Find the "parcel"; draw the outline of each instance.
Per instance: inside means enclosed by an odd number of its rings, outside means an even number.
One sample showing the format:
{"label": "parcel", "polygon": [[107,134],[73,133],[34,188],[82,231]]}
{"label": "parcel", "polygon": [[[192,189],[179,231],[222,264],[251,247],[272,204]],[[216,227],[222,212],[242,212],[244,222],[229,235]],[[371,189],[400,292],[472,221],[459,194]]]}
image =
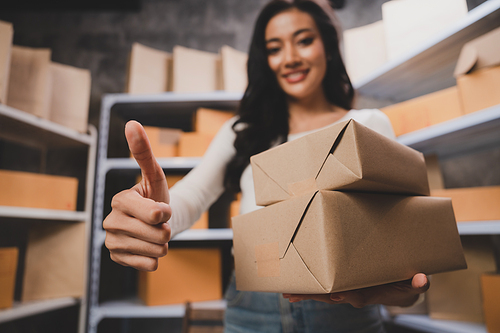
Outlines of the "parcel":
{"label": "parcel", "polygon": [[411,195],[429,195],[429,189],[424,158],[421,153],[384,136],[353,120],[339,123],[253,156],[251,160],[257,205],[266,206],[305,193],[321,190],[333,190],[393,193]]}

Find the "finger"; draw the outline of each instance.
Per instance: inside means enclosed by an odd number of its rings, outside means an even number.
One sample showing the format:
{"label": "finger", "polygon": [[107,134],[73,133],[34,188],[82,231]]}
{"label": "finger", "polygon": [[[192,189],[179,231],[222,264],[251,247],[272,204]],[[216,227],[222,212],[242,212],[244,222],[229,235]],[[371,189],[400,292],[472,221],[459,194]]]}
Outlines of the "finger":
{"label": "finger", "polygon": [[171,229],[168,223],[162,223],[154,226],[145,223],[133,217],[124,214],[121,212],[117,211],[112,213],[103,221],[103,227],[107,232],[114,233],[118,233],[142,240],[148,242],[161,245],[165,244],[170,241],[171,235]]}
{"label": "finger", "polygon": [[139,220],[151,225],[154,225],[168,221],[170,219],[172,212],[170,206],[167,204],[162,202],[158,202],[142,196],[135,190],[125,190],[120,192],[113,197],[111,204],[112,210],[120,211],[127,215],[137,218]]}
{"label": "finger", "polygon": [[158,267],[158,258],[153,258],[137,255],[126,253],[116,253],[110,252],[110,258],[117,263],[124,266],[128,266],[143,271],[155,271]]}
{"label": "finger", "polygon": [[296,302],[307,300],[312,300],[324,302],[329,303],[333,303],[330,299],[330,295],[328,294],[283,294],[283,298],[288,298],[289,302],[293,303]]}
{"label": "finger", "polygon": [[109,232],[106,234],[105,245],[111,252],[116,253],[128,253],[136,255],[145,256],[153,258],[157,258],[162,257],[166,255],[168,251],[168,243],[162,244],[157,244],[148,242],[122,234],[118,233],[113,233]]}
{"label": "finger", "polygon": [[411,283],[414,290],[420,293],[422,293],[428,290],[430,286],[430,283],[426,275],[422,273],[417,273],[413,278]]}
{"label": "finger", "polygon": [[156,160],[153,154],[149,140],[144,129],[140,123],[134,120],[127,122],[125,129],[125,135],[131,152],[141,169],[143,179],[146,184],[154,184],[160,182],[166,182],[166,178],[162,169]]}

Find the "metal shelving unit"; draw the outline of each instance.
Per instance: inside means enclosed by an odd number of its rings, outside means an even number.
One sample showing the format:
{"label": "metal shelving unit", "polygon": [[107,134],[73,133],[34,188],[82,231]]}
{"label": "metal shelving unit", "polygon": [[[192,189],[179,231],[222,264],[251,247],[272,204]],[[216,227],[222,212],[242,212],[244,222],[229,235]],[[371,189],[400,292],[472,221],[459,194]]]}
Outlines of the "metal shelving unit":
{"label": "metal shelving unit", "polygon": [[[45,119],[41,119],[25,112],[0,104],[0,138],[19,144],[44,150],[56,148],[84,148],[87,152],[87,163],[85,175],[85,190],[83,211],[67,211],[18,207],[0,206],[0,231],[2,227],[2,222],[15,220],[20,223],[27,221],[62,221],[70,223],[86,223],[86,240],[87,248],[90,248],[90,238],[95,169],[95,159],[97,147],[97,130],[89,124],[89,134],[84,134]],[[87,289],[88,284],[86,280],[88,270],[87,259],[85,265],[85,289],[82,298],[69,297],[29,302],[16,302],[12,308],[0,310],[0,322],[5,322],[80,304],[79,332],[84,333],[87,313]]]}
{"label": "metal shelving unit", "polygon": [[430,39],[426,43],[419,45],[409,52],[385,64],[354,84],[360,94],[382,100],[391,100],[396,103],[456,85],[453,73],[460,52],[463,44],[483,34],[500,26],[500,0],[489,0],[470,11],[468,16],[448,29]]}
{"label": "metal shelving unit", "polygon": [[[100,301],[101,251],[104,245],[105,233],[102,227],[102,222],[104,218],[106,181],[110,174],[139,173],[140,168],[134,159],[123,156],[110,156],[108,149],[112,142],[115,146],[123,144],[124,137],[121,142],[110,133],[113,123],[120,122],[123,126],[127,120],[136,119],[144,125],[167,127],[173,127],[190,130],[192,115],[198,107],[212,108],[222,110],[235,110],[243,94],[217,91],[210,93],[166,93],[151,95],[112,94],[104,96],[101,105],[99,140],[96,180],[96,187],[94,199],[93,234],[92,244],[88,328],[88,333],[96,333],[100,322],[104,319],[111,318],[180,318],[184,316],[184,305],[152,306],[145,306],[137,298],[131,299],[117,299]],[[232,230],[225,228],[220,229],[204,229],[188,230],[176,236],[172,241],[193,242],[232,241]],[[158,162],[165,171],[171,170],[187,172],[200,163],[201,158],[176,158],[159,158]],[[204,307],[226,307],[223,301],[194,303],[194,306]]]}

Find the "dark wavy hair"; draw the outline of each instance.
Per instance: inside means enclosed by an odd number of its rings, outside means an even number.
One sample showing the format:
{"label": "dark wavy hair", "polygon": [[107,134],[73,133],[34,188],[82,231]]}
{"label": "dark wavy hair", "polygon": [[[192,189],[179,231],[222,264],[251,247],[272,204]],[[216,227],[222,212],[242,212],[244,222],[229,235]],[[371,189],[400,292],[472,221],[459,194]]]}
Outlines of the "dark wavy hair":
{"label": "dark wavy hair", "polygon": [[345,68],[339,48],[339,33],[335,26],[336,20],[332,9],[326,0],[273,0],[264,7],[257,19],[250,46],[247,66],[248,80],[248,85],[238,108],[238,119],[233,126],[236,136],[235,142],[236,154],[227,166],[224,182],[225,188],[230,191],[236,193],[240,191],[240,179],[244,169],[248,166],[251,156],[266,150],[274,144],[285,142],[289,132],[289,116],[286,95],[279,85],[275,76],[268,64],[267,51],[265,39],[265,31],[269,21],[275,16],[281,12],[295,8],[310,15],[314,20],[319,30],[324,46],[327,59],[327,67],[325,76],[323,80],[323,87],[327,100],[332,104],[348,110],[353,106],[354,90]]}

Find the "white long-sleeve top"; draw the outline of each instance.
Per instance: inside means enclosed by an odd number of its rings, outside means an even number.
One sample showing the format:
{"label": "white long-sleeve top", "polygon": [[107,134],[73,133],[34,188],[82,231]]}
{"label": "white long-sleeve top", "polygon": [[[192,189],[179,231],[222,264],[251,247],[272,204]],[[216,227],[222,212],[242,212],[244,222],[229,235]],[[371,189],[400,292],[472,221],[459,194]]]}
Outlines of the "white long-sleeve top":
{"label": "white long-sleeve top", "polygon": [[[170,189],[170,204],[172,211],[172,216],[169,222],[171,226],[173,236],[191,227],[193,223],[199,219],[202,213],[206,211],[219,197],[224,191],[223,181],[227,165],[236,152],[234,145],[236,135],[231,127],[237,119],[235,117],[225,123],[214,138],[202,159],[201,163],[193,169]],[[365,109],[361,110],[351,110],[335,123],[352,119],[394,140],[395,136],[389,120],[384,113],[376,109]],[[240,180],[241,196],[240,214],[244,214],[263,207],[256,205],[251,164],[243,172]],[[291,141],[319,129],[288,135],[287,141]]]}

